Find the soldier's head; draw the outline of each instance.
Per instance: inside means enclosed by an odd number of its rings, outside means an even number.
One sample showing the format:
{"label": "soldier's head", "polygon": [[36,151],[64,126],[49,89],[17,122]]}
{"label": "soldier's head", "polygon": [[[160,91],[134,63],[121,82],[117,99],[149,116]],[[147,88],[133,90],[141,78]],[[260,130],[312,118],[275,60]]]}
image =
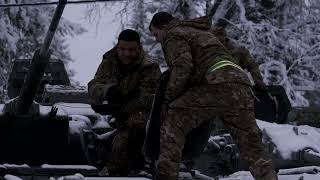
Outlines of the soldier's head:
{"label": "soldier's head", "polygon": [[155,38],[157,42],[162,42],[164,38],[165,33],[164,35],[165,30],[170,22],[175,18],[170,14],[166,12],[157,12],[153,17],[149,25],[149,29],[152,34]]}
{"label": "soldier's head", "polygon": [[141,46],[140,37],[138,33],[138,32],[135,31],[130,29],[126,29],[121,32],[118,37],[118,42],[116,47],[119,61],[123,64],[126,65],[130,64],[136,61],[138,58],[141,52],[142,47]]}

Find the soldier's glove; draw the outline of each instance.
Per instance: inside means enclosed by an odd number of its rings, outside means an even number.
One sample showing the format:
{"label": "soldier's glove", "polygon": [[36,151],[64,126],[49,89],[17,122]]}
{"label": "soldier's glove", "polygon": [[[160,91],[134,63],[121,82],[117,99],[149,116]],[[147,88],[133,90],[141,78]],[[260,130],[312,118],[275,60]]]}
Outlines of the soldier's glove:
{"label": "soldier's glove", "polygon": [[[119,115],[123,109],[123,99],[121,93],[116,84],[106,84],[94,93],[96,93],[93,98],[96,98],[91,102],[91,106],[94,111],[103,115]],[[102,102],[107,101],[106,105]]]}
{"label": "soldier's glove", "polygon": [[107,98],[108,94],[110,94],[109,91],[114,91],[112,87],[114,87],[117,85],[113,83],[111,83],[109,84],[99,85],[93,88],[91,92],[89,90],[89,100],[90,104],[101,104],[108,99]]}
{"label": "soldier's glove", "polygon": [[106,88],[99,87],[99,88],[94,91],[94,93],[89,94],[89,103],[92,104],[102,104],[105,99],[106,89]]}
{"label": "soldier's glove", "polygon": [[120,119],[115,118],[117,117],[111,116],[108,122],[111,127],[117,129],[119,129],[127,127],[126,122],[125,122]]}
{"label": "soldier's glove", "polygon": [[110,86],[107,90],[105,94],[105,100],[109,101],[108,102],[108,104],[123,104],[123,97],[121,93],[121,92],[116,85],[112,85],[114,86]]}

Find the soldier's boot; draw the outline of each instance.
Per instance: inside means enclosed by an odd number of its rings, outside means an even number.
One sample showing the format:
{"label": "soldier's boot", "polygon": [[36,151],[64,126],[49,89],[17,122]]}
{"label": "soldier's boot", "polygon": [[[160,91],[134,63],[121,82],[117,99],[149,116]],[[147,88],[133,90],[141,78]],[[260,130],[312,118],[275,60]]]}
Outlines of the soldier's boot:
{"label": "soldier's boot", "polygon": [[253,166],[250,167],[250,170],[255,179],[256,180],[278,180],[277,174],[274,168],[273,164],[271,160],[266,160],[262,158],[259,159],[259,160],[255,162]]}

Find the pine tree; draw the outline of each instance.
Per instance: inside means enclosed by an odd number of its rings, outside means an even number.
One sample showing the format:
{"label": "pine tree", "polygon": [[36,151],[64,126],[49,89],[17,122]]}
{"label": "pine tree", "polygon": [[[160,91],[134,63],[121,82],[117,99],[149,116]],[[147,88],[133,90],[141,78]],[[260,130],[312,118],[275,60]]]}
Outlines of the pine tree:
{"label": "pine tree", "polygon": [[238,43],[248,48],[259,64],[265,82],[270,85],[281,85],[285,87],[291,101],[294,106],[309,106],[308,100],[303,95],[304,90],[314,90],[319,82],[320,73],[316,66],[316,62],[320,57],[316,54],[319,54],[319,42],[320,34],[317,25],[320,22],[319,9],[320,2],[316,0],[308,0],[304,1],[298,0],[282,0],[278,1],[268,0],[263,1],[237,0],[238,12],[231,21],[231,25],[228,30],[230,36]]}

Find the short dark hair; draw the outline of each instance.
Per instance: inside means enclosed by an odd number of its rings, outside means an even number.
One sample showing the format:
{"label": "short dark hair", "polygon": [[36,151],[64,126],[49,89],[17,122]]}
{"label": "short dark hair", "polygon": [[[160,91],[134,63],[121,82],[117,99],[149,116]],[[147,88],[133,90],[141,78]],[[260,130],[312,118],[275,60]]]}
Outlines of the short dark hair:
{"label": "short dark hair", "polygon": [[166,25],[170,23],[174,18],[172,15],[166,12],[159,12],[155,14],[152,19],[149,25],[149,29],[151,32],[151,26],[158,28],[159,28],[163,25]]}
{"label": "short dark hair", "polygon": [[124,30],[119,34],[118,39],[118,43],[120,40],[127,41],[134,41],[138,43],[138,44],[142,43],[140,41],[140,36],[138,32],[134,30],[130,29],[126,29]]}

